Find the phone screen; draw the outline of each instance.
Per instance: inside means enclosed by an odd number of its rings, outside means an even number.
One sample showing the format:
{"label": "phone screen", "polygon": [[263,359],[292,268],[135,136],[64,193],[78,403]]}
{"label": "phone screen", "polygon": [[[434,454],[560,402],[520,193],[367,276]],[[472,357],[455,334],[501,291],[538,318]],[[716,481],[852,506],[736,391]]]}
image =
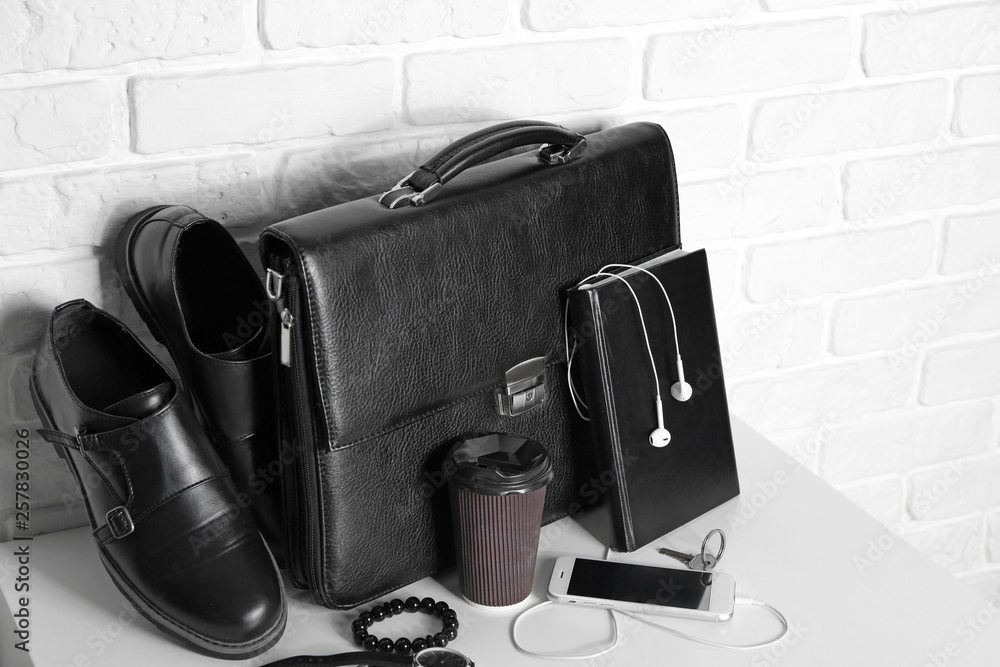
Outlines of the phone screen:
{"label": "phone screen", "polygon": [[713,573],[672,569],[600,560],[576,559],[567,591],[569,596],[579,596],[677,608],[697,610],[709,610]]}

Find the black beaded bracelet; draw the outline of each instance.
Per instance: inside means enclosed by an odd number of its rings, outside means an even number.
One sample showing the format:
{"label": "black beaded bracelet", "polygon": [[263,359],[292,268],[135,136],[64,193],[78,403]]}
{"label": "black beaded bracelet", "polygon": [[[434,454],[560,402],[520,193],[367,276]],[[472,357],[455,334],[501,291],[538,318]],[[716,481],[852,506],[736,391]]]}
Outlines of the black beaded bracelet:
{"label": "black beaded bracelet", "polygon": [[[443,648],[457,638],[459,625],[456,612],[444,601],[436,601],[428,596],[421,600],[414,596],[407,598],[405,602],[397,598],[377,605],[368,611],[361,613],[358,619],[353,622],[352,629],[355,642],[365,648],[385,653],[396,653],[404,655],[418,652],[426,648],[437,647]],[[442,632],[410,640],[406,638],[394,640],[387,638],[380,639],[367,631],[374,623],[404,612],[412,613],[419,611],[437,615],[443,622]]]}

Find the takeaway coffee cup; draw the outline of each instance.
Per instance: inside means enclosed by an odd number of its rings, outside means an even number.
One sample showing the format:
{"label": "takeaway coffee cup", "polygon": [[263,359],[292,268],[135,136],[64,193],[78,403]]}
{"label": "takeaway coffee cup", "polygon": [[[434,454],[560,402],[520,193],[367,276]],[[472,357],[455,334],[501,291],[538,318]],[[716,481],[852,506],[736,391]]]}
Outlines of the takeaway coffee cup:
{"label": "takeaway coffee cup", "polygon": [[451,448],[447,458],[451,501],[462,596],[472,603],[494,607],[516,604],[529,596],[532,586],[546,487],[553,477],[552,463],[541,443],[525,437],[509,434],[490,434],[462,439]]}

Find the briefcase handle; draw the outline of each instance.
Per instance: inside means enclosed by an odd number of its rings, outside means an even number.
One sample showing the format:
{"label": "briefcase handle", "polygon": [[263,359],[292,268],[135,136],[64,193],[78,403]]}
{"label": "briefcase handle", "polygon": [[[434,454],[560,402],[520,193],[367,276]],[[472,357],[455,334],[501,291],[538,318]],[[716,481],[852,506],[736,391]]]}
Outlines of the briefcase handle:
{"label": "briefcase handle", "polygon": [[585,147],[586,141],[582,135],[558,125],[542,121],[525,120],[507,122],[491,126],[468,135],[450,144],[417,169],[402,179],[390,190],[382,194],[377,201],[390,209],[408,205],[421,206],[440,194],[443,185],[467,169],[503,152],[520,147],[541,144],[538,154],[539,159],[550,164],[564,163],[580,154]]}

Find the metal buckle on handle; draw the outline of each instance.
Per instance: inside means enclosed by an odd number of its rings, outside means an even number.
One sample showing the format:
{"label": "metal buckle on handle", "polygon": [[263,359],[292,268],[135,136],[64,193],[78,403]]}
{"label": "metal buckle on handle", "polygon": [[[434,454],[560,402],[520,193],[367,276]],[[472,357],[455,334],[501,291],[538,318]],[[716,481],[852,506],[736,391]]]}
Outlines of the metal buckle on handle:
{"label": "metal buckle on handle", "polygon": [[537,154],[540,161],[550,164],[563,164],[578,156],[586,148],[586,139],[582,137],[577,143],[568,148],[555,144],[545,144],[540,147]]}
{"label": "metal buckle on handle", "polygon": [[389,190],[381,194],[377,201],[388,208],[393,209],[409,205],[420,206],[436,195],[441,185],[438,181],[421,192],[415,192],[409,184],[409,179],[416,173],[416,169],[403,178]]}
{"label": "metal buckle on handle", "polygon": [[419,206],[424,204],[436,197],[439,192],[442,185],[440,182],[435,182],[420,192],[416,193],[409,198],[409,203],[415,206]]}
{"label": "metal buckle on handle", "polygon": [[391,188],[379,196],[378,203],[388,205],[383,201],[388,195],[408,187],[409,179],[417,172],[412,171],[400,180]]}

